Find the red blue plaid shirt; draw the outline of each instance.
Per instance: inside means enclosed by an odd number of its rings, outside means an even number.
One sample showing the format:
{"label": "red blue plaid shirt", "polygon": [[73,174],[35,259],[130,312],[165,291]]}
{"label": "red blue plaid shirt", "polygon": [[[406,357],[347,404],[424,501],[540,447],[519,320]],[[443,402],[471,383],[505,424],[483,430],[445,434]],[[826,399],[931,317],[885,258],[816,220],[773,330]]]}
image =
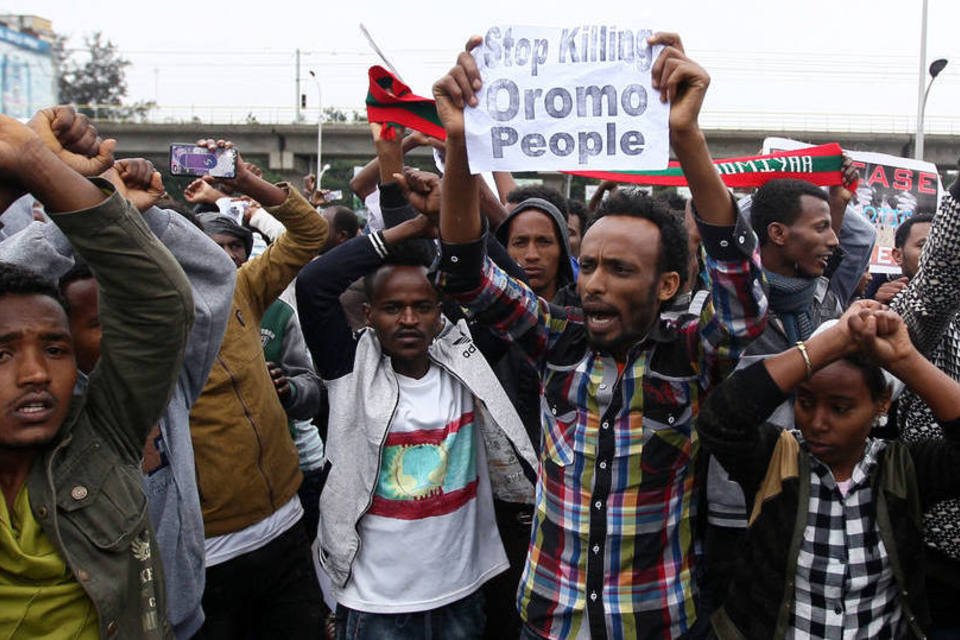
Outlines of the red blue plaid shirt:
{"label": "red blue plaid shirt", "polygon": [[703,394],[732,370],[745,346],[763,331],[767,306],[757,242],[745,219],[733,228],[701,224],[713,299],[705,305],[701,317],[680,325],[662,322],[630,350],[622,375],[612,357],[591,347],[578,313],[552,306],[506,274],[484,255],[483,242],[443,246],[439,283],[481,322],[521,346],[540,371],[543,397],[543,437],[532,538],[518,596],[521,617],[544,638],[674,638],[688,631],[695,620],[696,556],[695,519],[699,501],[698,440],[692,426]]}

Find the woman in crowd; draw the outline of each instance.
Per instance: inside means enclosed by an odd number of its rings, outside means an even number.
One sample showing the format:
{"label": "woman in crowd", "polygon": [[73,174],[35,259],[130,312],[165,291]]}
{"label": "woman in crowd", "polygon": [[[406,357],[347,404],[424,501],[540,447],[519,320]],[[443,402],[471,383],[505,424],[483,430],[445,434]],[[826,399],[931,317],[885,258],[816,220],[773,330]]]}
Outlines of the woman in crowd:
{"label": "woman in crowd", "polygon": [[[893,312],[870,300],[855,303],[835,325],[786,351],[735,373],[716,389],[702,409],[697,427],[703,442],[742,487],[752,508],[747,539],[723,607],[712,616],[713,631],[721,638],[885,638],[922,637],[928,624],[922,569],[921,513],[929,503],[960,494],[960,385],[927,361],[913,346],[903,321]],[[868,438],[872,426],[883,423],[890,401],[890,383],[881,366],[906,384],[930,406],[947,435],[947,447],[941,441],[906,444]],[[765,418],[791,394],[795,394],[795,429],[782,430],[766,423]]]}

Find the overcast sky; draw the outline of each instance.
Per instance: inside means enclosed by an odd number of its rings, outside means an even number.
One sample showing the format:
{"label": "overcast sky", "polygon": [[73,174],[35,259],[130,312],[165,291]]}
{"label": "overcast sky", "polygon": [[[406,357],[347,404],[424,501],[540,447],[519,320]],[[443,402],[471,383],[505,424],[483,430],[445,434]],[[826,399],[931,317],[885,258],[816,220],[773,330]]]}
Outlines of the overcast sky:
{"label": "overcast sky", "polygon": [[[361,109],[366,90],[366,68],[379,62],[357,28],[363,22],[408,84],[418,93],[429,96],[431,83],[450,66],[468,36],[495,24],[554,25],[602,24],[677,31],[683,35],[688,53],[704,65],[714,78],[705,111],[710,118],[730,124],[821,123],[828,114],[841,129],[845,121],[878,129],[897,128],[911,132],[916,114],[922,0],[807,0],[800,2],[730,0],[723,2],[672,0],[663,3],[590,0],[445,2],[368,0],[337,2],[170,0],[160,4],[91,0],[7,0],[4,11],[39,15],[52,20],[55,31],[71,36],[71,46],[80,47],[84,35],[100,29],[134,63],[128,71],[129,99],[155,100],[165,108],[193,106],[200,117],[255,108],[288,118],[295,103],[295,49],[301,48],[302,92],[308,95],[308,115],[315,119],[318,88],[307,72],[314,69],[322,84],[324,105]],[[941,56],[952,60],[932,89],[927,107],[927,130],[960,133],[960,118],[954,118],[960,99],[960,4],[952,0],[929,0],[927,63]]]}

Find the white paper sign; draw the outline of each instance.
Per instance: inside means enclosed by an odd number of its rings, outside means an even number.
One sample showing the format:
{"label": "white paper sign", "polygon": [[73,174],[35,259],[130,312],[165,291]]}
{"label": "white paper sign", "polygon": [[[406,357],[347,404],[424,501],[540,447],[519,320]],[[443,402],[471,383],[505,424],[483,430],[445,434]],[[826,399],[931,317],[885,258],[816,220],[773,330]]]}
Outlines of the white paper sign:
{"label": "white paper sign", "polygon": [[668,105],[660,102],[659,93],[652,90],[650,70],[662,46],[650,47],[645,40],[654,31],[606,26],[579,26],[564,28],[493,26],[486,32],[483,43],[473,51],[483,79],[477,107],[465,109],[465,122],[470,169],[475,174],[483,171],[630,170],[655,170],[667,167],[669,154]]}

